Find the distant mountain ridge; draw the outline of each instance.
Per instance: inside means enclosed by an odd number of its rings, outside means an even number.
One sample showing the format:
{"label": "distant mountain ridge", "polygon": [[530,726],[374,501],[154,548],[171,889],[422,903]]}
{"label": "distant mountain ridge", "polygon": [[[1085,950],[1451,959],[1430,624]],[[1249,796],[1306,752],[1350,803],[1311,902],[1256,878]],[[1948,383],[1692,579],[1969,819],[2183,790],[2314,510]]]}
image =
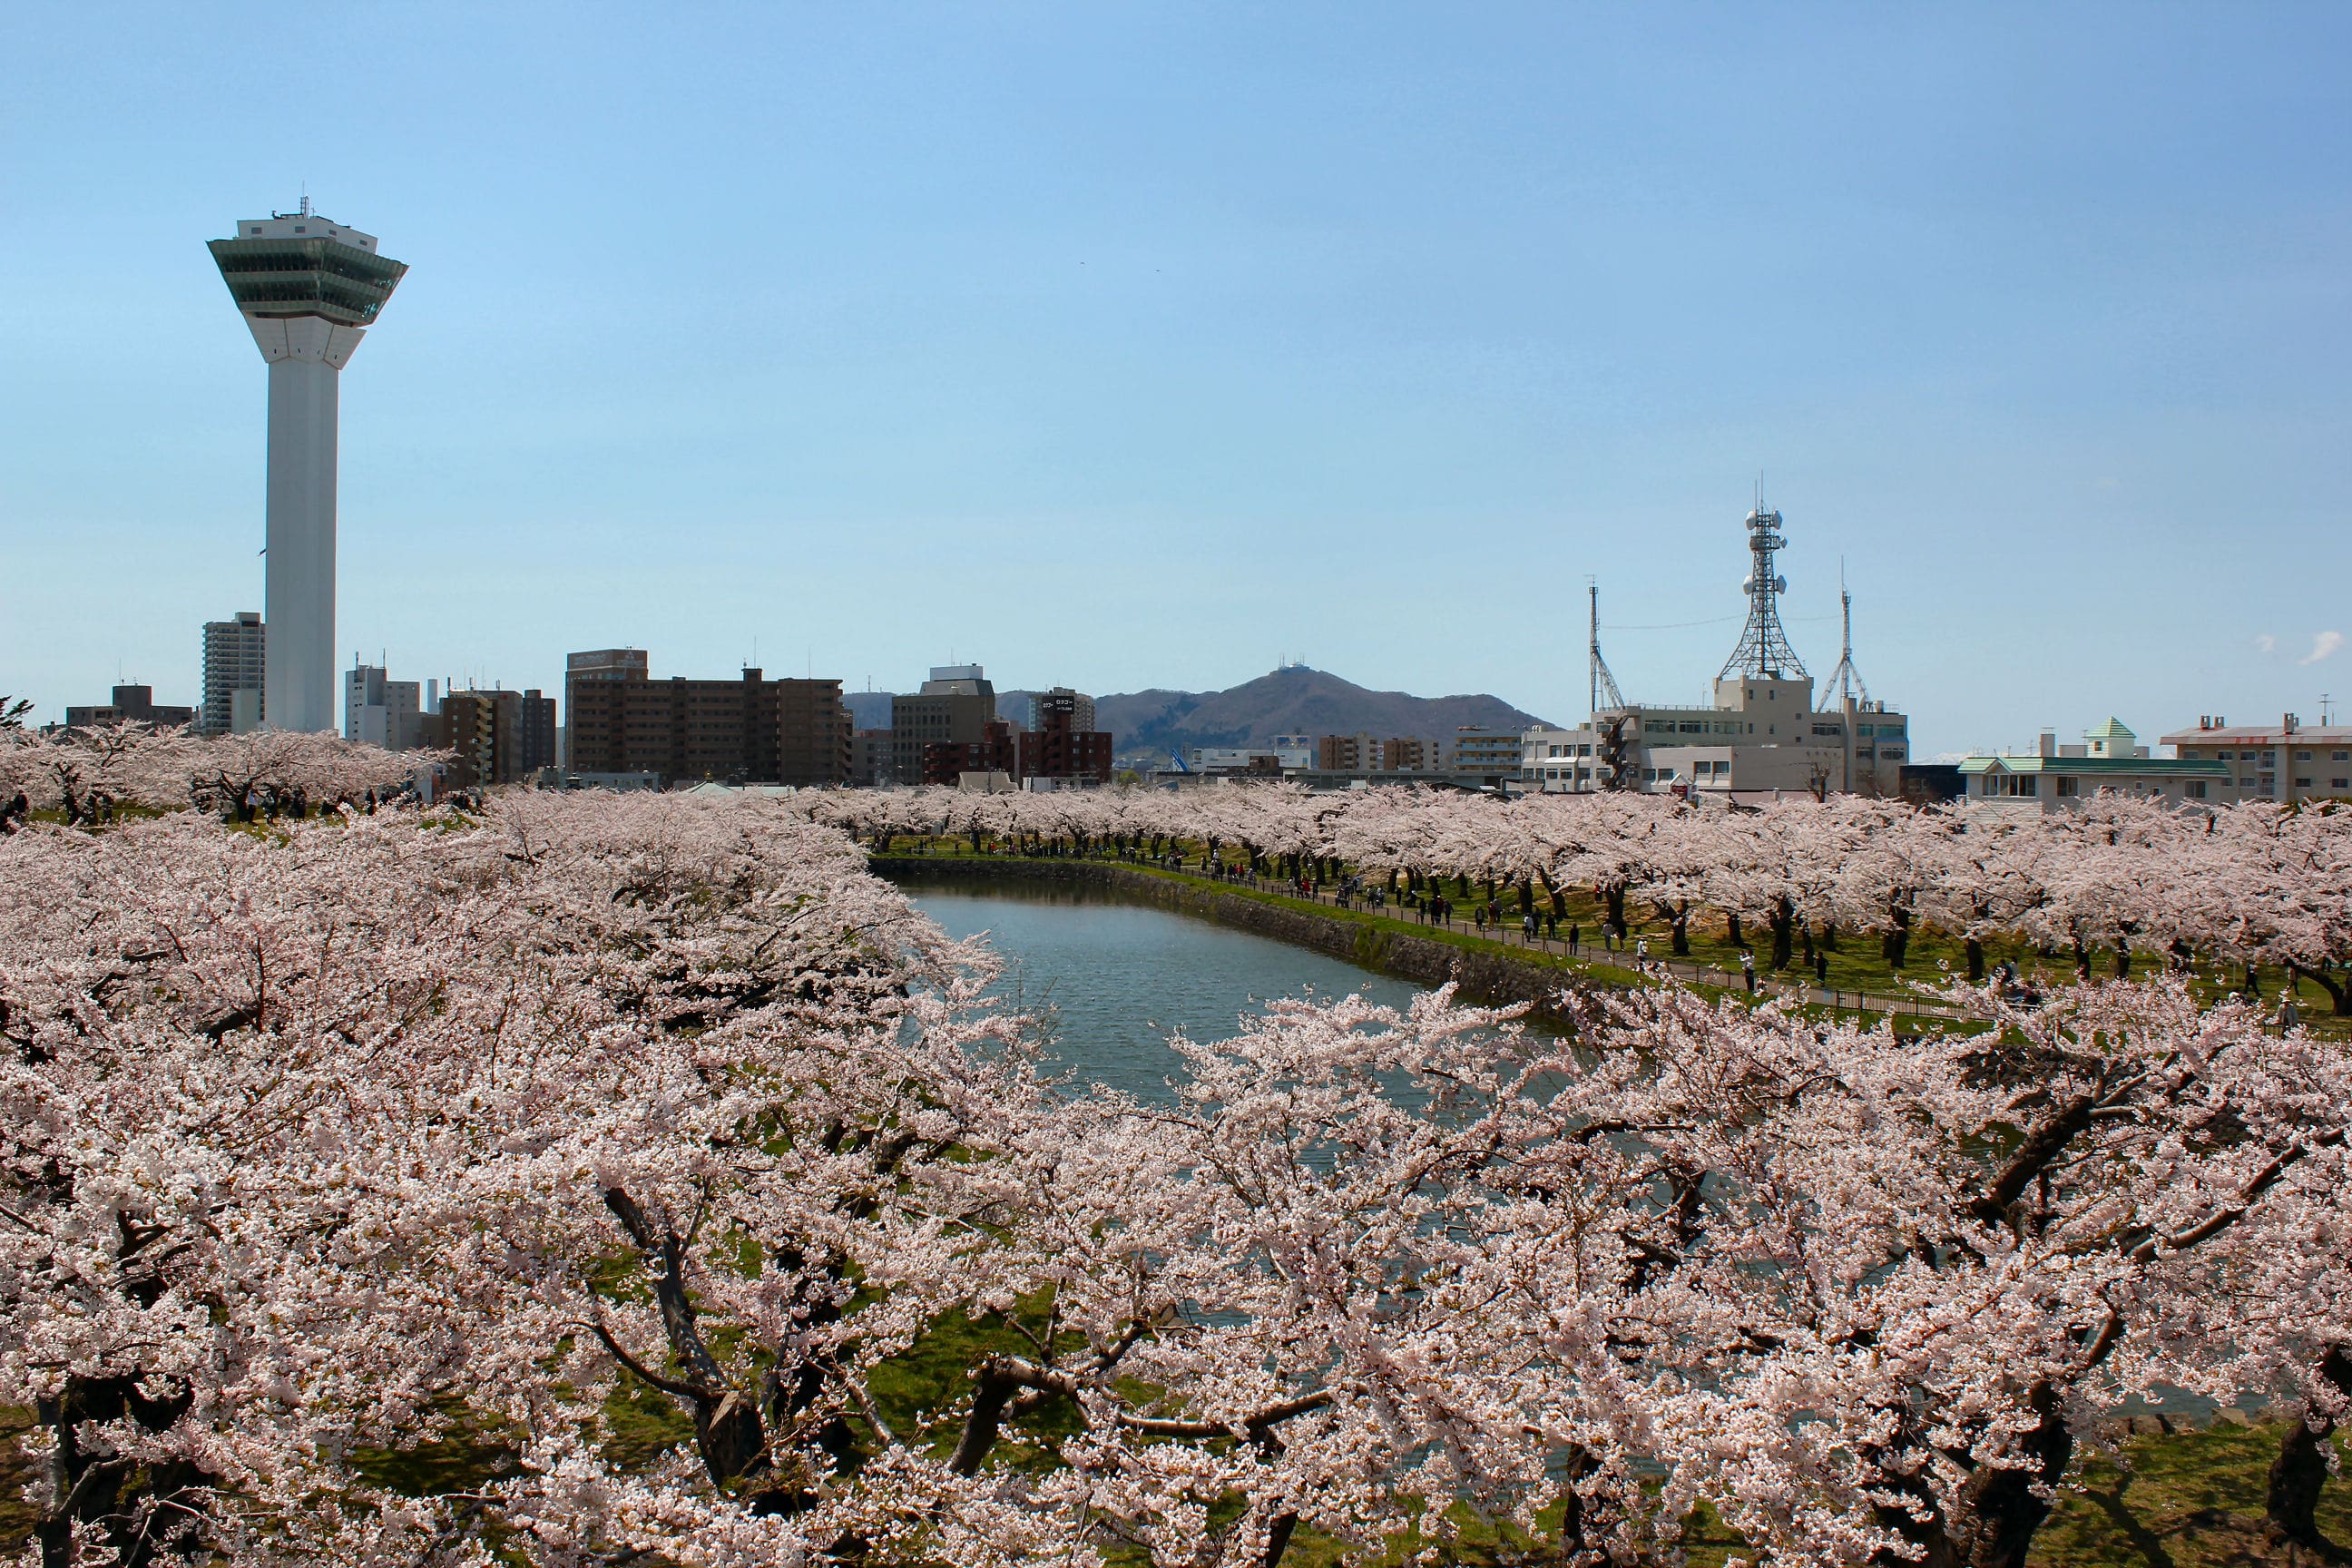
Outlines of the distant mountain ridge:
{"label": "distant mountain ridge", "polygon": [[[1200,692],[1159,689],[1095,698],[1097,725],[1113,732],[1115,750],[1122,755],[1149,752],[1156,762],[1188,748],[1265,745],[1280,735],[1370,734],[1377,738],[1421,737],[1443,743],[1463,727],[1519,731],[1544,721],[1489,694],[1463,694],[1424,699],[1400,691],[1376,691],[1306,666],[1289,666],[1228,689]],[[889,722],[889,692],[845,692],[857,728],[887,728]],[[997,693],[998,714],[1025,724],[1031,691],[1007,689]]]}
{"label": "distant mountain ridge", "polygon": [[1427,699],[1399,691],[1376,691],[1306,666],[1289,666],[1223,691],[1196,692],[1160,689],[1096,698],[1097,724],[1114,732],[1118,752],[1179,752],[1191,746],[1223,747],[1268,744],[1278,735],[1370,734],[1377,738],[1423,737],[1442,742],[1463,727],[1519,731],[1543,721],[1490,694],[1459,694]]}

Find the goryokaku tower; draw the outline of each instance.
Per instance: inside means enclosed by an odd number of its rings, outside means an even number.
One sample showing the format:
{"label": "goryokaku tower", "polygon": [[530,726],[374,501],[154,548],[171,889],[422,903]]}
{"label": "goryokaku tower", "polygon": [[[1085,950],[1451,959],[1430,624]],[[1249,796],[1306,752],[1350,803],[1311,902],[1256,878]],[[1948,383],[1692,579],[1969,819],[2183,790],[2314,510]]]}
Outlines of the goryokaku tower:
{"label": "goryokaku tower", "polygon": [[380,255],[376,237],[318,216],[306,196],[298,212],[238,221],[233,237],[208,241],[208,247],[268,367],[263,721],[270,728],[303,731],[334,731],[337,689],[335,639],[337,466],[340,373],[405,272],[405,265]]}

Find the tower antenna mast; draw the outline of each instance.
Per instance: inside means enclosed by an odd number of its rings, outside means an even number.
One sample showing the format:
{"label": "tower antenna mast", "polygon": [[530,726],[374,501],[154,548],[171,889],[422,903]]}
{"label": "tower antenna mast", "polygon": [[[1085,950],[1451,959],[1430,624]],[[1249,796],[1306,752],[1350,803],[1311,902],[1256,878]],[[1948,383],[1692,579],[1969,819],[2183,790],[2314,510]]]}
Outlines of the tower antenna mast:
{"label": "tower antenna mast", "polygon": [[1809,674],[1790,645],[1778,615],[1777,597],[1787,590],[1786,580],[1774,573],[1774,552],[1786,545],[1780,513],[1766,510],[1760,498],[1744,521],[1749,535],[1751,571],[1741,589],[1749,600],[1748,615],[1738,642],[1717,678],[1727,679],[1738,673],[1776,679]]}
{"label": "tower antenna mast", "polygon": [[1864,703],[1870,701],[1866,685],[1853,659],[1851,632],[1851,593],[1846,589],[1841,560],[1840,582],[1842,614],[1842,647],[1840,663],[1831,678],[1838,690],[1842,706],[1857,689]]}
{"label": "tower antenna mast", "polygon": [[[1588,585],[1591,606],[1591,634],[1589,648],[1589,713],[1595,717],[1601,711],[1623,709],[1625,702],[1602,654],[1599,638],[1597,579],[1588,577]],[[1602,700],[1604,694],[1607,700],[1605,709]]]}

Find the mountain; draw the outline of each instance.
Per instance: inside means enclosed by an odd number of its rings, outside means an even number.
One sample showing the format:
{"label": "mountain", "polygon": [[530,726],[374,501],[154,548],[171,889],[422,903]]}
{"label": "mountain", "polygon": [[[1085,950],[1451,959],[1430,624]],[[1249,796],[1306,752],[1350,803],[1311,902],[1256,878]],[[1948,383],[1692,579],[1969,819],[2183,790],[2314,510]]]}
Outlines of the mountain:
{"label": "mountain", "polygon": [[[1223,691],[1194,692],[1160,689],[1095,698],[1097,725],[1113,732],[1115,751],[1122,756],[1148,754],[1154,763],[1186,747],[1267,744],[1277,735],[1370,734],[1377,738],[1422,737],[1442,743],[1462,727],[1520,731],[1544,721],[1488,694],[1465,694],[1425,699],[1397,691],[1375,691],[1306,666],[1289,666]],[[845,692],[856,728],[887,728],[890,721],[889,692]],[[997,712],[1025,724],[1030,691],[1007,689],[997,692]]]}
{"label": "mountain", "polygon": [[853,727],[856,729],[888,729],[891,725],[891,710],[892,693],[874,691],[849,691],[843,694],[845,702],[851,711]]}
{"label": "mountain", "polygon": [[1305,666],[1289,666],[1223,691],[1199,692],[1156,689],[1096,698],[1097,725],[1114,733],[1118,752],[1149,752],[1160,756],[1192,746],[1234,746],[1269,743],[1275,736],[1368,733],[1375,737],[1418,736],[1442,742],[1464,726],[1519,731],[1543,721],[1492,695],[1472,694],[1422,698],[1397,691],[1375,691]]}

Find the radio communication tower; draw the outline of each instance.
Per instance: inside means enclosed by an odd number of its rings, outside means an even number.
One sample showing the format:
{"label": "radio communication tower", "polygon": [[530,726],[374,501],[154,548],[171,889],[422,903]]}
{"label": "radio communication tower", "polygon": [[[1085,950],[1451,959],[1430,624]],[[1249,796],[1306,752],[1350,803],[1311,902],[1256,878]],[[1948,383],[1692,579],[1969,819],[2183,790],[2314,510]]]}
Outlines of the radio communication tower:
{"label": "radio communication tower", "polygon": [[1853,660],[1851,635],[1851,595],[1845,585],[1841,564],[1842,644],[1841,658],[1829,683],[1838,689],[1841,707],[1858,691],[1862,701],[1866,705],[1870,700],[1866,685]]}
{"label": "radio communication tower", "polygon": [[1748,617],[1738,642],[1717,679],[1728,679],[1737,672],[1776,679],[1809,674],[1790,645],[1778,616],[1777,598],[1787,590],[1786,580],[1774,573],[1774,552],[1785,545],[1780,513],[1765,510],[1759,498],[1744,522],[1748,531],[1752,561],[1750,574],[1741,587],[1749,603]]}
{"label": "radio communication tower", "polygon": [[1588,578],[1591,605],[1591,638],[1589,647],[1589,713],[1595,716],[1605,710],[1622,710],[1626,704],[1601,652],[1599,637],[1597,580]]}

